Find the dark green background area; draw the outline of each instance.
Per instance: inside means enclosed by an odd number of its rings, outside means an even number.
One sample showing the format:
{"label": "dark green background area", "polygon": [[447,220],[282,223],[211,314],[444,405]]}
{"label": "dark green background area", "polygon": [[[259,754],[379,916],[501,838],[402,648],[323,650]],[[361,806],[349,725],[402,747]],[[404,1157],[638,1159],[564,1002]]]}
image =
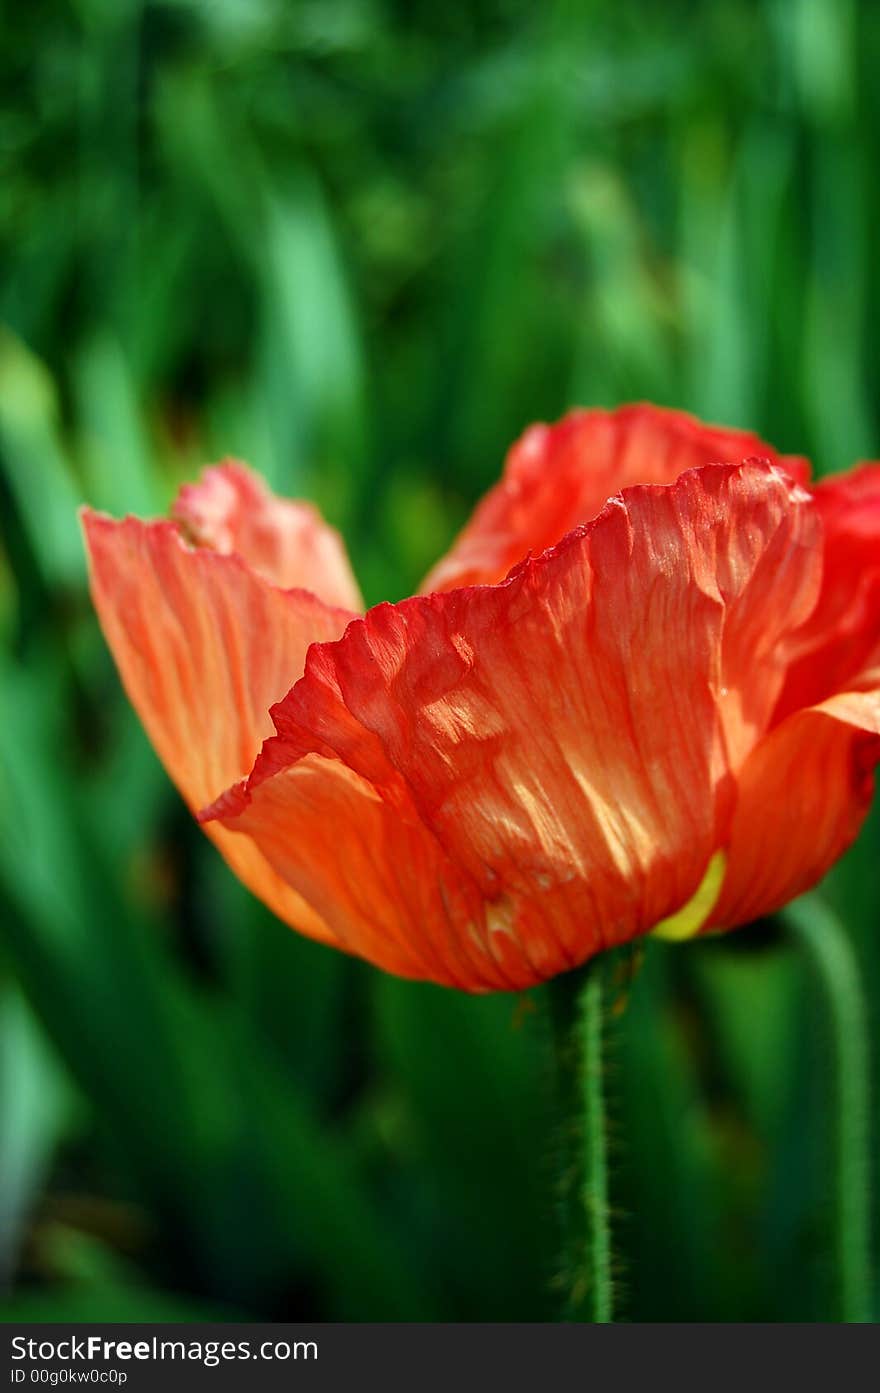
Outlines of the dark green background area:
{"label": "dark green background area", "polygon": [[[877,414],[880,6],[836,0],[691,3],[391,3],[387,0],[50,0],[27,6],[5,3],[0,26],[0,961],[0,1286],[8,1319],[343,1318],[545,1319],[554,1315],[553,1128],[544,994],[478,999],[394,980],[287,932],[239,887],[184,811],[123,697],[87,598],[75,507],[83,499],[112,512],[163,513],[180,481],[223,453],[245,456],[283,493],[314,498],[345,535],[368,602],[409,593],[498,474],[506,448],[525,425],[568,408],[645,397],[755,430],[827,473],[880,450]],[[608,1025],[620,1312],[629,1319],[821,1319],[830,1316],[828,1044],[810,978],[794,947],[767,927],[684,948],[653,944]],[[857,941],[877,1041],[880,965],[876,820],[826,885]]]}

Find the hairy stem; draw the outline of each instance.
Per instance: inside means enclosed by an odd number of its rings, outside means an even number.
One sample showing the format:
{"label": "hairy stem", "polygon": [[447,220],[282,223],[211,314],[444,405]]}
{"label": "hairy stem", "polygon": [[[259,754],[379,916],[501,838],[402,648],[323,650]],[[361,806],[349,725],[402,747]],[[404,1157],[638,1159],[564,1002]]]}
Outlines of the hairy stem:
{"label": "hairy stem", "polygon": [[584,973],[556,980],[553,990],[562,1119],[562,1179],[560,1189],[564,1251],[563,1255],[564,1317],[569,1320],[605,1323],[613,1321],[613,1292],[607,1132],[604,1083],[603,996],[601,968],[591,964]]}
{"label": "hairy stem", "polygon": [[788,907],[784,915],[793,937],[804,949],[823,992],[832,1044],[834,1104],[835,1184],[835,1269],[839,1319],[845,1322],[867,1322],[871,1320],[869,1061],[867,1013],[856,956],[846,930],[828,906],[815,895],[807,895]]}

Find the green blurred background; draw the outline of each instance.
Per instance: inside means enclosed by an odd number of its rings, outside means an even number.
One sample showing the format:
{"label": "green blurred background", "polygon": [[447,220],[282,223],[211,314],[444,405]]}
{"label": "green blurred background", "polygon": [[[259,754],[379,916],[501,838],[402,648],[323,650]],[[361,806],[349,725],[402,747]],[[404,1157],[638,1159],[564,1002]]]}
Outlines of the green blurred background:
{"label": "green blurred background", "polygon": [[[756,430],[832,472],[880,449],[877,414],[879,6],[842,0],[690,3],[395,3],[385,0],[61,0],[19,6],[2,5],[0,135],[0,905],[0,1295],[7,1318],[547,1319],[556,1311],[551,1081],[543,994],[475,999],[395,980],[296,937],[247,896],[188,818],[123,697],[88,602],[75,507],[82,499],[113,512],[163,513],[180,481],[224,453],[244,455],[284,493],[314,498],[343,531],[369,602],[408,594],[498,473],[506,447],[527,423],[572,406],[646,397]],[[650,950],[608,1026],[620,1312],[629,1319],[823,1319],[831,1315],[828,1044],[808,971],[782,933],[765,925],[720,942]],[[877,821],[826,884],[856,940],[878,1042]]]}

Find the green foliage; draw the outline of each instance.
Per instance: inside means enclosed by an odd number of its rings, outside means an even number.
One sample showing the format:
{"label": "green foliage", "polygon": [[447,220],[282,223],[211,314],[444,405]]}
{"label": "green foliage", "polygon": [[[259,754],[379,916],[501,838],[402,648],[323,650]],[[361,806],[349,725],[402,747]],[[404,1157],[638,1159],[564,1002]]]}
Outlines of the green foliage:
{"label": "green foliage", "polygon": [[[878,450],[876,339],[880,9],[850,0],[720,0],[712,5],[498,0],[448,6],[368,0],[51,0],[6,11],[0,50],[0,324],[0,1283],[8,1282],[8,1318],[548,1318],[554,1313],[553,1143],[544,997],[476,999],[396,981],[289,934],[238,886],[183,811],[123,698],[88,602],[75,510],[83,499],[115,513],[164,511],[178,482],[206,460],[238,452],[291,495],[313,497],[344,533],[369,602],[410,592],[498,472],[505,448],[528,422],[583,404],[647,397],[755,429],[828,472]],[[651,948],[611,1031],[611,1157],[619,1310],[633,1319],[821,1318],[829,1316],[827,1098],[808,985],[792,948],[762,928],[725,943]],[[879,1052],[876,819],[829,884],[860,952]]]}

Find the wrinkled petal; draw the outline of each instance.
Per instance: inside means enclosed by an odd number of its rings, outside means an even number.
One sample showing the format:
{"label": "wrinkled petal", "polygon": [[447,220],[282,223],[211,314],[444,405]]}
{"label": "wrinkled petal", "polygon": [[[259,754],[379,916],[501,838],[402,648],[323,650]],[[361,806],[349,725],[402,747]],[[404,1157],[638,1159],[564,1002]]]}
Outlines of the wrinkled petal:
{"label": "wrinkled petal", "polygon": [[740,773],[738,798],[727,854],[727,870],[720,898],[707,926],[729,928],[770,913],[815,885],[854,840],[870,807],[874,786],[874,770],[880,756],[880,689],[864,693],[845,693],[789,716],[756,747]]}
{"label": "wrinkled petal", "polygon": [[[192,810],[196,811],[249,769],[271,727],[269,708],[301,676],[309,643],[339,637],[352,614],[332,608],[304,591],[283,591],[264,582],[237,556],[189,548],[171,522],[117,521],[84,509],[83,522],[90,563],[92,594],[99,618],[128,695],[166,769]],[[334,937],[304,900],[272,871],[255,845],[216,826],[207,829],[238,876],[281,917],[303,931],[332,942]]]}
{"label": "wrinkled petal", "polygon": [[[472,988],[530,985],[651,928],[690,900],[731,827],[737,770],[766,730],[784,677],[781,643],[810,614],[819,584],[818,522],[808,496],[770,465],[691,470],[669,488],[632,488],[544,555],[522,564],[503,585],[456,590],[378,607],[350,626],[340,641],[311,648],[304,677],[272,712],[278,735],[266,742],[249,781],[232,789],[206,814],[252,837],[278,872],[314,902],[339,940],[383,967]],[[332,852],[352,838],[363,847],[352,872]]]}
{"label": "wrinkled petal", "polygon": [[[464,875],[422,823],[399,782],[393,797],[335,758],[310,752],[264,781],[247,819],[240,818],[241,793],[230,793],[210,810],[230,828],[255,832],[256,846],[285,881],[299,890],[334,933],[337,945],[401,976],[430,979],[470,989],[511,988],[528,984],[529,974],[486,958],[484,946],[467,925],[479,923],[483,910],[478,887]],[[462,931],[461,941],[451,933],[451,923]],[[253,845],[248,836],[238,835],[240,842]],[[207,829],[221,824],[208,820]]]}
{"label": "wrinkled petal", "polygon": [[638,403],[611,411],[596,409],[574,411],[554,425],[534,424],[509,451],[502,480],[486,495],[450,551],[423,582],[422,593],[501,580],[529,551],[537,553],[557,543],[570,529],[595,517],[609,497],[627,486],[650,483],[669,484],[687,469],[711,463],[736,463],[753,456],[779,464],[797,481],[807,481],[810,467],[802,458],[783,456],[750,432],[705,425],[687,414]]}
{"label": "wrinkled petal", "polygon": [[791,670],[780,703],[777,719],[820,702],[837,691],[874,686],[870,671],[880,664],[880,463],[866,463],[846,474],[825,479],[815,486],[814,495],[823,523],[825,541],[822,589],[814,613],[793,641]]}
{"label": "wrinkled petal", "polygon": [[193,543],[224,554],[237,553],[257,572],[278,587],[307,589],[329,604],[357,612],[364,607],[340,535],[325,523],[313,505],[275,497],[259,476],[240,463],[232,460],[204,469],[199,482],[182,486],[171,512]]}

